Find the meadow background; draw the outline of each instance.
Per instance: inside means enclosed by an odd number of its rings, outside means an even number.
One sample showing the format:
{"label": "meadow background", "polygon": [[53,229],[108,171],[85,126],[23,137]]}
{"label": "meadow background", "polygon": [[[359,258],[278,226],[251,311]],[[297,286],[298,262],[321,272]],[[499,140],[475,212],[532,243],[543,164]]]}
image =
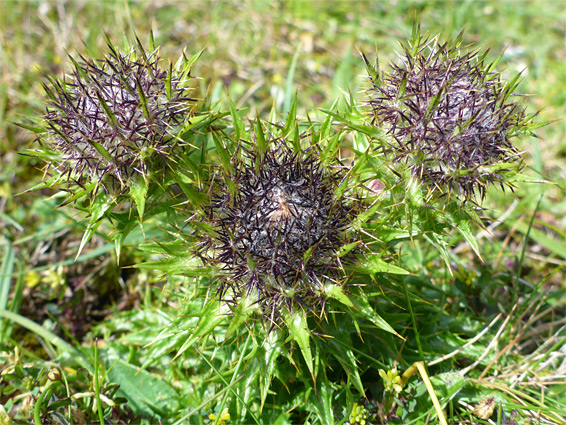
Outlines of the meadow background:
{"label": "meadow background", "polygon": [[[75,255],[85,226],[74,220],[72,209],[55,209],[57,200],[49,190],[24,192],[41,181],[45,164],[17,153],[33,146],[35,135],[14,123],[27,123],[44,113],[46,98],[42,85],[45,73],[61,76],[72,67],[67,54],[101,57],[105,49],[105,33],[116,46],[123,46],[124,34],[135,34],[146,44],[151,30],[164,59],[174,61],[185,50],[188,56],[206,49],[194,68],[195,97],[224,102],[227,94],[249,117],[267,116],[273,105],[284,115],[297,91],[299,116],[324,117],[318,109],[343,104],[345,95],[364,103],[367,81],[359,50],[374,59],[377,50],[382,67],[395,59],[399,40],[409,37],[414,19],[420,20],[423,32],[454,38],[465,27],[464,40],[484,49],[491,48],[491,59],[506,50],[498,67],[506,79],[523,70],[523,79],[517,91],[528,95],[529,112],[541,111],[537,120],[552,122],[537,131],[538,138],[521,139],[515,143],[525,152],[529,175],[540,183],[520,183],[515,192],[490,191],[484,204],[491,233],[477,231],[484,263],[479,262],[466,244],[455,236],[451,249],[463,260],[459,284],[473,279],[472,287],[460,301],[462,323],[476,313],[475,306],[485,297],[493,297],[493,309],[520,321],[523,325],[497,336],[502,359],[552,339],[553,348],[545,358],[527,358],[521,369],[535,369],[550,358],[555,359],[532,396],[549,406],[553,415],[564,418],[566,363],[566,197],[566,42],[566,9],[563,1],[393,1],[389,2],[293,1],[186,2],[164,1],[117,2],[79,1],[1,1],[0,11],[0,309],[42,325],[31,332],[3,315],[0,325],[0,369],[23,363],[28,382],[22,387],[0,380],[0,401],[5,407],[21,404],[26,391],[37,395],[47,370],[73,354],[41,333],[44,328],[75,347],[91,347],[95,337],[109,346],[116,345],[117,356],[136,357],[140,332],[167,320],[180,306],[175,296],[161,292],[162,275],[127,267],[148,259],[135,245],[143,240],[129,239],[121,268],[116,263],[113,244],[107,242],[103,234],[95,237],[76,262]],[[115,420],[124,423],[152,413],[152,395],[144,392],[141,375],[124,375],[142,401],[117,410]],[[414,265],[411,271],[432,278],[445,276],[432,255],[415,250],[406,252],[405,263]],[[500,305],[496,298],[505,299],[505,275],[517,275],[531,305]],[[177,376],[177,387],[200,385],[188,376]],[[170,376],[165,364],[153,367],[152,376]],[[180,398],[172,403],[177,406],[176,420],[187,415]],[[512,368],[506,371],[509,384],[517,377]],[[211,421],[203,414],[201,424]]]}

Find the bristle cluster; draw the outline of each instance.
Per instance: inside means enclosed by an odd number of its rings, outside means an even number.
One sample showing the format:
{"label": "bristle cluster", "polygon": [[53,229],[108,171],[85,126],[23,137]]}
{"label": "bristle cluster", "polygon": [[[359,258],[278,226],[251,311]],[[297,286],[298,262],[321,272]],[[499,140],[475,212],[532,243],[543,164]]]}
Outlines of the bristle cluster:
{"label": "bristle cluster", "polygon": [[412,175],[418,177],[431,189],[444,194],[455,191],[465,199],[473,198],[476,193],[483,198],[488,185],[495,182],[504,183],[497,172],[490,165],[506,163],[510,165],[520,158],[509,139],[515,134],[524,116],[524,109],[509,101],[511,87],[503,85],[498,74],[491,72],[491,66],[484,66],[484,57],[475,52],[464,51],[457,43],[438,45],[435,40],[418,37],[418,41],[406,47],[398,65],[392,65],[388,73],[371,77],[372,86],[369,95],[374,123],[385,127],[395,140],[389,150],[396,160],[403,161],[411,170]]}
{"label": "bristle cluster", "polygon": [[118,180],[122,187],[135,172],[144,175],[150,170],[152,161],[165,160],[176,142],[171,136],[172,130],[189,117],[192,100],[188,95],[182,78],[174,73],[160,69],[157,51],[147,54],[143,51],[138,59],[133,54],[121,55],[110,46],[110,54],[103,60],[76,62],[74,70],[63,82],[53,81],[53,88],[45,87],[51,101],[47,110],[46,121],[50,129],[48,144],[63,155],[61,162],[54,165],[80,181],[90,178],[99,182],[110,176],[113,186]]}
{"label": "bristle cluster", "polygon": [[277,317],[282,306],[292,309],[295,304],[319,314],[323,313],[325,300],[320,290],[325,281],[339,279],[340,269],[337,252],[348,239],[347,227],[351,221],[354,209],[343,198],[335,199],[335,192],[345,174],[340,170],[331,170],[322,165],[313,151],[294,153],[282,144],[260,155],[256,148],[246,152],[241,159],[233,160],[234,173],[224,177],[233,182],[235,190],[227,184],[220,184],[213,189],[212,200],[207,219],[216,232],[204,244],[208,253],[207,261],[219,266],[224,270],[220,291],[228,300],[236,303],[243,297],[257,297],[263,316],[271,320]]}

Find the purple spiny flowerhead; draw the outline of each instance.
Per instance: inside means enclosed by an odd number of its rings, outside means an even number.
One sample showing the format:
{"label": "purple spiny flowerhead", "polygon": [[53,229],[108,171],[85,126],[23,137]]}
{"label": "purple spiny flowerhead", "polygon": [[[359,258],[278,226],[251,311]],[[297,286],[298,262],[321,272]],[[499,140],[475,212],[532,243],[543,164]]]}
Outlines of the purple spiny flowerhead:
{"label": "purple spiny flowerhead", "polygon": [[[233,173],[224,176],[225,182],[213,184],[207,220],[213,231],[202,244],[203,260],[224,270],[220,282],[220,293],[228,302],[235,303],[246,296],[257,300],[262,316],[271,321],[278,316],[281,306],[291,310],[298,305],[318,315],[323,314],[325,302],[323,287],[329,281],[338,282],[343,273],[337,251],[349,240],[348,227],[354,217],[355,205],[336,195],[336,190],[345,177],[344,169],[323,166],[312,148],[296,154],[279,141],[271,141],[269,150],[261,155],[255,147],[232,161]],[[219,182],[218,175],[213,181]]]}
{"label": "purple spiny flowerhead", "polygon": [[60,162],[55,164],[60,170],[79,182],[100,181],[109,177],[113,185],[118,181],[122,187],[135,174],[146,175],[157,161],[164,162],[177,142],[173,136],[175,129],[189,118],[192,99],[188,95],[184,79],[171,70],[167,71],[160,69],[158,52],[143,53],[136,58],[133,52],[123,56],[110,45],[110,53],[102,60],[84,60],[80,63],[74,62],[74,71],[63,81],[52,81],[54,87],[46,88],[50,101],[45,118],[50,130],[47,137],[47,144],[62,155]]}
{"label": "purple spiny flowerhead", "polygon": [[525,123],[524,108],[509,100],[517,81],[505,85],[493,70],[493,64],[484,66],[484,54],[462,50],[459,39],[453,43],[438,44],[436,39],[423,38],[419,34],[404,50],[399,62],[381,76],[375,68],[370,78],[372,86],[369,91],[369,103],[372,109],[372,123],[384,126],[394,140],[386,149],[395,159],[407,165],[412,175],[418,178],[432,190],[445,194],[455,191],[466,200],[474,197],[477,192],[483,200],[487,186],[492,183],[506,184],[500,173],[516,167],[521,157],[509,139],[520,132]]}

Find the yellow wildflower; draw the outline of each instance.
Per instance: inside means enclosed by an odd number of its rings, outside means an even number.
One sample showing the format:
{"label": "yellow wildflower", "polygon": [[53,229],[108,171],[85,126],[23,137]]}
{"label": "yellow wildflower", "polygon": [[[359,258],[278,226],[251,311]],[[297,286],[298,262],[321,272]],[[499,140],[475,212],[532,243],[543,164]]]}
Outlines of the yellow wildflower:
{"label": "yellow wildflower", "polygon": [[379,374],[384,382],[385,390],[389,392],[393,392],[397,394],[401,392],[403,388],[401,384],[401,377],[396,367],[386,372],[382,369],[379,370]]}
{"label": "yellow wildflower", "polygon": [[216,423],[219,425],[223,425],[228,421],[230,420],[230,415],[228,412],[228,408],[224,408],[217,420],[217,415],[215,414],[209,414],[208,418],[213,421],[217,421]]}

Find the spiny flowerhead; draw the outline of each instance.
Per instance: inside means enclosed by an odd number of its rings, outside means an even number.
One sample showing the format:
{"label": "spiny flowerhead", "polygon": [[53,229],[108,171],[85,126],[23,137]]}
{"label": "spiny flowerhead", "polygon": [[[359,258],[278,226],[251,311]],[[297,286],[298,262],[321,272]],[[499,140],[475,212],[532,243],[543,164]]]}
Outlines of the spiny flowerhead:
{"label": "spiny flowerhead", "polygon": [[279,140],[272,140],[266,152],[260,153],[257,147],[242,148],[232,161],[232,172],[223,176],[215,175],[207,217],[213,231],[203,244],[205,261],[222,269],[223,273],[220,282],[220,295],[231,304],[237,304],[243,298],[257,301],[261,316],[273,323],[285,306],[290,313],[296,305],[319,316],[325,312],[324,284],[331,282],[341,284],[343,273],[338,252],[350,239],[352,233],[348,231],[358,203],[348,201],[345,196],[337,196],[337,189],[346,177],[346,172],[340,167],[331,168],[322,164],[313,147],[297,152],[292,150]]}
{"label": "spiny flowerhead", "polygon": [[392,65],[389,71],[380,75],[378,69],[368,66],[372,86],[369,91],[369,103],[373,110],[371,116],[374,124],[381,125],[391,134],[393,142],[387,149],[395,158],[409,168],[413,176],[419,178],[427,187],[444,195],[454,191],[465,200],[472,198],[478,193],[483,200],[487,186],[492,183],[506,184],[500,172],[516,168],[521,157],[509,139],[521,132],[526,123],[524,108],[511,101],[510,97],[517,84],[516,80],[506,85],[501,80],[499,74],[493,72],[494,64],[484,65],[484,59],[487,53],[472,52],[461,48],[461,35],[452,43],[439,44],[435,38],[422,37],[416,30],[410,43],[406,46],[398,64]]}
{"label": "spiny flowerhead", "polygon": [[147,54],[139,45],[127,54],[121,54],[109,43],[109,54],[102,60],[89,60],[82,58],[80,63],[73,60],[74,68],[64,81],[51,80],[52,88],[45,86],[50,99],[45,118],[49,129],[46,140],[49,147],[60,153],[61,159],[54,164],[60,171],[81,184],[90,181],[111,182],[112,189],[124,187],[133,175],[138,174],[145,177],[155,164],[163,164],[177,142],[173,136],[176,128],[189,118],[193,99],[189,97],[186,86],[187,74],[161,69],[157,50]]}

